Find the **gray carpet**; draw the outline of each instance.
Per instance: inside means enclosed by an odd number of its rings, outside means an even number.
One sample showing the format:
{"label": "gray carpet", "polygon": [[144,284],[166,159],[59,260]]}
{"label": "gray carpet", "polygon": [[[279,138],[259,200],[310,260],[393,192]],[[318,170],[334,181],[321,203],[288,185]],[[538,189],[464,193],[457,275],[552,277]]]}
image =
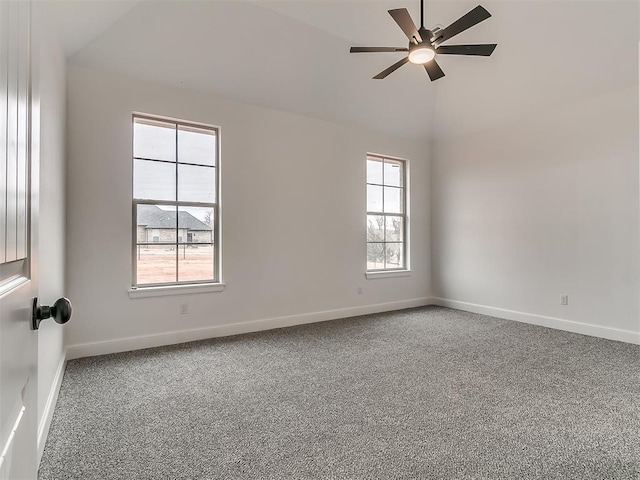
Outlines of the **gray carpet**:
{"label": "gray carpet", "polygon": [[246,335],[72,361],[68,363],[40,469],[40,480],[183,479],[640,479],[640,347],[437,307],[426,307]]}

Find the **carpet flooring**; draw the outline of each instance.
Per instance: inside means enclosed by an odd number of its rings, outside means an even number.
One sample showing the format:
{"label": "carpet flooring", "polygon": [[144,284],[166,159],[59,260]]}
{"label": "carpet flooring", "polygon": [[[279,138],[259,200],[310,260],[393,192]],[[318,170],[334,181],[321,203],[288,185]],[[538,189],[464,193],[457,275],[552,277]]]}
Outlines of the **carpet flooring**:
{"label": "carpet flooring", "polygon": [[77,360],[68,362],[39,473],[39,480],[184,479],[640,479],[640,347],[438,307],[424,307],[258,333]]}

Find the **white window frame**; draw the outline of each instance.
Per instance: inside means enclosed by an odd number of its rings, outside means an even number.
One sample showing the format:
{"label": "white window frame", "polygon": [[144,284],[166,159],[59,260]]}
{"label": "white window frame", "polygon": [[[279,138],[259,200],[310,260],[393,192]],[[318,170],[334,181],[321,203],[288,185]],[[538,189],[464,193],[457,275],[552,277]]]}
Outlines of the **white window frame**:
{"label": "white window frame", "polygon": [[[391,277],[409,276],[411,272],[410,267],[410,250],[409,246],[410,230],[409,205],[410,191],[409,160],[388,155],[373,153],[367,153],[365,164],[365,203],[366,207],[365,222],[365,226],[367,225],[368,215],[403,217],[403,266],[396,268],[368,269],[368,243],[382,243],[384,246],[387,243],[400,243],[398,242],[369,242],[365,228],[365,274],[368,279]],[[384,212],[384,205],[381,212],[369,211],[367,200],[367,190],[369,185],[383,186],[383,206],[384,204],[384,186],[388,187],[393,185],[386,185],[384,179],[384,160],[392,161],[396,163],[400,162],[403,166],[403,179],[401,188],[402,190],[402,208],[403,212],[401,214]],[[383,162],[383,174],[382,183],[378,184],[368,182],[368,159],[378,160]]]}
{"label": "white window frame", "polygon": [[[133,195],[133,182],[135,181],[132,168],[132,279],[128,295],[132,298],[137,298],[181,294],[201,293],[215,291],[222,291],[225,285],[222,280],[222,237],[221,233],[222,219],[220,204],[221,192],[221,128],[217,126],[162,116],[133,112],[132,117],[132,167],[136,159],[133,155],[133,126],[136,119],[173,123],[177,128],[181,126],[214,131],[216,136],[215,191],[215,197],[213,202],[200,202],[170,201],[147,199],[136,199]],[[212,233],[214,264],[213,278],[199,281],[181,281],[152,284],[137,284],[137,251],[138,247],[137,234],[137,206],[145,204],[174,206],[178,208],[182,206],[211,208],[213,212],[214,223]],[[180,163],[176,151],[176,186],[178,182],[177,169]],[[178,230],[176,229],[176,245],[178,245]],[[176,228],[178,219],[179,215],[176,215]],[[150,244],[154,243],[152,238]],[[158,161],[154,159],[145,159]]]}

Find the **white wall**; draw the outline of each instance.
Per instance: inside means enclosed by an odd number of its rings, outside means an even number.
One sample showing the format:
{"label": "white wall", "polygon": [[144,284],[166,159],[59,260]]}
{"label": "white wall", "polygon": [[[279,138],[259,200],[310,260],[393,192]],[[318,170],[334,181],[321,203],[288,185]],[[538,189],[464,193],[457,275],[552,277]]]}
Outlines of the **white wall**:
{"label": "white wall", "polygon": [[[427,298],[430,292],[429,167],[427,144],[265,108],[248,105],[205,94],[153,84],[97,70],[72,66],[68,68],[68,223],[67,264],[68,292],[74,304],[74,320],[69,324],[68,344],[74,345],[246,322],[256,320],[341,309],[348,315],[362,306]],[[131,116],[133,110],[221,126],[222,163],[223,275],[227,285],[224,292],[159,298],[130,299],[127,293],[131,283],[131,197],[132,193]],[[411,251],[413,272],[410,277],[365,280],[365,156],[368,151],[410,159],[411,163]],[[188,301],[189,314],[179,315],[179,304]],[[364,295],[357,295],[357,286],[363,286]]]}
{"label": "white wall", "polygon": [[[49,27],[39,8],[34,8],[34,27],[36,47],[35,83],[40,99],[40,180],[39,201],[40,223],[38,244],[39,272],[39,296],[41,304],[50,305],[57,299],[65,294],[65,160],[66,65],[59,43]],[[38,405],[39,441],[44,439],[48,430],[47,415],[51,413],[47,411],[50,393],[57,394],[56,375],[64,354],[64,328],[50,319],[41,324],[38,334]],[[44,445],[39,448],[40,454]]]}
{"label": "white wall", "polygon": [[[432,177],[433,207],[432,224],[433,296],[453,301],[444,304],[629,341],[640,341],[639,212],[638,81],[629,87],[528,117],[476,134],[439,143],[435,149]],[[569,294],[569,306],[560,306],[560,294]],[[590,328],[580,324],[587,324],[603,328]],[[554,318],[578,323],[558,322]],[[519,317],[514,312],[528,314]]]}

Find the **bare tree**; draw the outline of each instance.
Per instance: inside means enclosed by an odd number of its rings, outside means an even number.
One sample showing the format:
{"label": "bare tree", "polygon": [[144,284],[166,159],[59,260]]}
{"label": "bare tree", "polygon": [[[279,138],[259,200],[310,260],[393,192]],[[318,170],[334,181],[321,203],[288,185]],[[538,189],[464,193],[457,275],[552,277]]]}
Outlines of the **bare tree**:
{"label": "bare tree", "polygon": [[367,223],[367,239],[368,243],[367,254],[367,261],[371,263],[401,266],[402,254],[403,232],[403,221],[401,217],[389,216],[369,216]]}
{"label": "bare tree", "polygon": [[207,211],[204,216],[204,223],[211,227],[213,227],[213,218],[212,213],[211,211]]}
{"label": "bare tree", "polygon": [[368,218],[367,227],[367,238],[369,242],[384,242],[384,216],[374,216],[373,218],[371,217]]}
{"label": "bare tree", "polygon": [[[368,217],[367,228],[367,238],[368,242],[384,242],[384,224],[385,220],[383,216]],[[371,263],[380,263],[384,262],[384,257],[385,253],[382,243],[368,243],[367,261]]]}

